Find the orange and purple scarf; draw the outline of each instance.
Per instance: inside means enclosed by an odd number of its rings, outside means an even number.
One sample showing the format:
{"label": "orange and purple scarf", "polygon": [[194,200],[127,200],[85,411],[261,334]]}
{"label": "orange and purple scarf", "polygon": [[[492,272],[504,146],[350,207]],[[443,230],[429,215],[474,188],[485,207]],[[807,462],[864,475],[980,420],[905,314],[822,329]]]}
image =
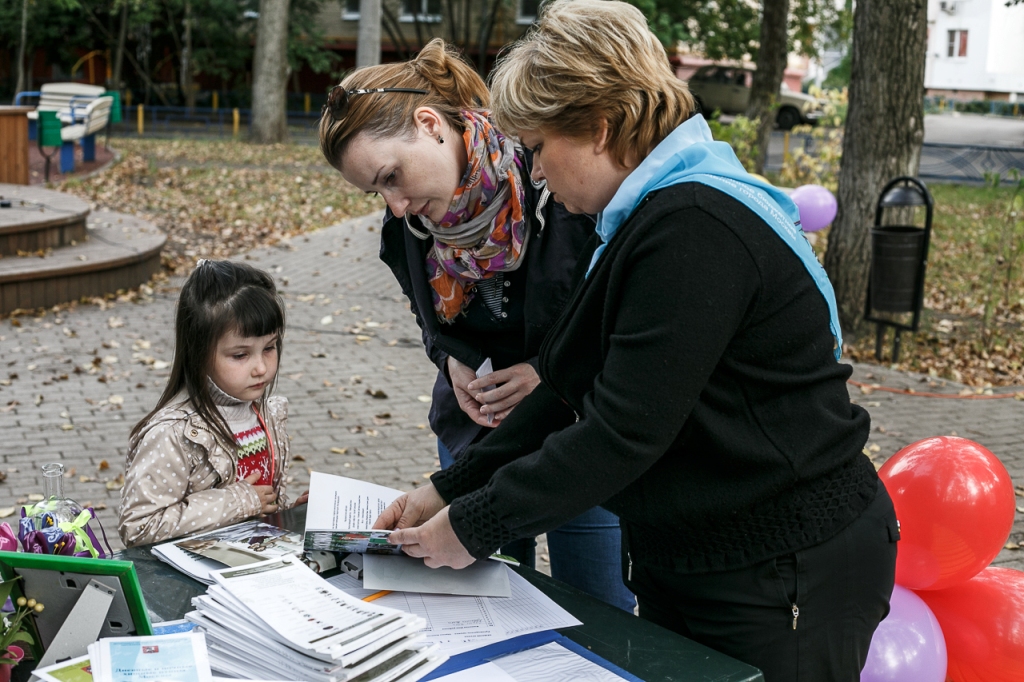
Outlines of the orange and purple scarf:
{"label": "orange and purple scarf", "polygon": [[488,119],[489,112],[462,111],[465,128],[463,137],[468,157],[467,168],[446,215],[436,225],[421,216],[421,221],[435,241],[426,259],[428,278],[432,288],[435,311],[442,322],[452,323],[471,303],[475,282],[492,277],[495,273],[514,271],[521,265],[528,237],[528,227],[524,218],[525,192],[521,176],[521,164],[512,141],[494,128]]}

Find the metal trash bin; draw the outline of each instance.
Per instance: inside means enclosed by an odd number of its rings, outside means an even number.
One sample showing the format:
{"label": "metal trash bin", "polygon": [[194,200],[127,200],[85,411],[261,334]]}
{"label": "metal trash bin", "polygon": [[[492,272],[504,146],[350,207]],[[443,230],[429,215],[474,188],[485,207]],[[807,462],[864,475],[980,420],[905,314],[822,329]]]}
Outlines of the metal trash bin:
{"label": "metal trash bin", "polygon": [[923,257],[923,251],[925,247],[925,230],[911,226],[886,226],[871,228],[872,248],[871,285],[872,305],[875,310],[889,312],[914,312],[916,303],[918,269]]}
{"label": "metal trash bin", "polygon": [[[894,330],[892,361],[898,362],[901,343],[901,331],[918,331],[923,306],[925,273],[934,209],[934,201],[924,184],[916,178],[904,176],[893,179],[883,189],[876,207],[875,223],[871,230],[871,261],[865,305],[865,321],[876,322],[876,359],[882,361],[882,347],[886,329],[890,327]],[[902,209],[922,206],[926,209],[925,226],[900,225],[882,226],[883,210],[888,209]],[[910,323],[885,315],[878,316],[874,313],[895,314],[911,314]]]}

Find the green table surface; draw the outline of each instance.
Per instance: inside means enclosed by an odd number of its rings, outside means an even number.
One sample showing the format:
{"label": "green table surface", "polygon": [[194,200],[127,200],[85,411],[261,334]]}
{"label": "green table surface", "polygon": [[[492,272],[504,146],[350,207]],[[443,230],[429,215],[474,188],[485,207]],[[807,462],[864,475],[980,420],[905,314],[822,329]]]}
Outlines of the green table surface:
{"label": "green table surface", "polygon": [[[588,648],[600,656],[648,682],[712,681],[719,682],[763,682],[763,675],[755,668],[604,603],[572,587],[526,567],[513,569],[581,621],[584,625],[560,630],[560,634]],[[206,585],[192,579],[156,558],[147,546],[125,549],[114,557],[134,562],[148,610],[154,621],[176,620],[192,609],[191,599],[206,592]],[[301,532],[305,524],[305,506],[266,517],[266,522]]]}

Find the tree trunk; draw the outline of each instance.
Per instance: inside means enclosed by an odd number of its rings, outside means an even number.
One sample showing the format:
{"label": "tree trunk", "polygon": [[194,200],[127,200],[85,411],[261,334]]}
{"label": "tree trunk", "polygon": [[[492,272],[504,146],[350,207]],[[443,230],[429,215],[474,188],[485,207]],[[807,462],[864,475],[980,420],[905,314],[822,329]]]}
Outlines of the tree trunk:
{"label": "tree trunk", "polygon": [[193,66],[191,58],[192,48],[192,6],[190,0],[186,0],[184,4],[184,31],[180,65],[180,82],[184,100],[189,113],[191,114],[195,107],[196,93],[193,81]]}
{"label": "tree trunk", "polygon": [[287,136],[287,116],[286,111],[288,64],[287,52],[289,0],[260,0],[260,5],[253,68],[253,79],[251,119],[252,141],[263,144],[283,142]]}
{"label": "tree trunk", "polygon": [[15,96],[25,89],[26,76],[25,71],[25,59],[27,36],[27,25],[29,4],[29,0],[23,0],[22,15],[20,38],[17,56],[17,81],[15,89]]}
{"label": "tree trunk", "polygon": [[359,29],[357,47],[356,69],[380,64],[381,58],[381,0],[360,0],[360,10]]}
{"label": "tree trunk", "polygon": [[125,50],[129,12],[129,1],[123,0],[120,25],[112,77],[112,89],[117,90],[121,90],[122,84],[122,68]]}
{"label": "tree trunk", "polygon": [[927,25],[927,0],[858,0],[854,16],[851,80],[838,189],[838,212],[829,235],[825,266],[836,292],[840,321],[845,332],[856,335],[863,317],[870,262],[870,230],[880,192],[885,183],[899,175],[917,175],[923,138],[923,97]]}
{"label": "tree trunk", "polygon": [[756,147],[755,171],[759,174],[763,174],[767,158],[770,139],[775,121],[775,107],[787,62],[788,52],[787,30],[788,24],[789,0],[764,0],[756,71],[754,72],[746,116],[751,119],[759,119]]}

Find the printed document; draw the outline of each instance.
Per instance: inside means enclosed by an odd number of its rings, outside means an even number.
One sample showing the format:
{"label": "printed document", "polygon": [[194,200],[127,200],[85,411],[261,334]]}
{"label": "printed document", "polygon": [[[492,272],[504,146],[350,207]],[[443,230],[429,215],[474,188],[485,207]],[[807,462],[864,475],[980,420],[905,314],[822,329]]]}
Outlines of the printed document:
{"label": "printed document", "polygon": [[[441,653],[451,656],[525,634],[581,625],[582,623],[514,571],[508,571],[511,596],[507,598],[476,597],[394,592],[377,599],[371,603],[417,614],[427,621],[424,630],[427,642],[439,644]],[[327,579],[330,583],[352,594],[365,594],[361,582],[349,575],[340,575]]]}
{"label": "printed document", "polygon": [[345,553],[367,553],[400,554],[399,547],[389,543],[387,538],[391,531],[370,531],[371,527],[386,507],[404,493],[394,489],[354,479],[314,471],[311,475],[304,541],[305,550],[322,550]]}
{"label": "printed document", "polygon": [[103,638],[89,647],[89,655],[92,666],[92,675],[95,682],[211,682],[212,677],[204,634],[192,632],[181,634],[135,637]]}

